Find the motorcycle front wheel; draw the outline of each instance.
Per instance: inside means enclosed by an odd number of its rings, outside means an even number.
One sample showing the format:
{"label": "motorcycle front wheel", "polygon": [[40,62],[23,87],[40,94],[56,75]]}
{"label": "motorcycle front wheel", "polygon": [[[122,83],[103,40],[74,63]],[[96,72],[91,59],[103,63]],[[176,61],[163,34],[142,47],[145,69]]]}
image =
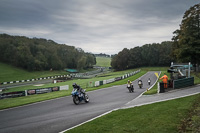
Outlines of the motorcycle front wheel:
{"label": "motorcycle front wheel", "polygon": [[129,87],[128,89],[130,93],[132,92],[131,88]]}
{"label": "motorcycle front wheel", "polygon": [[80,102],[79,98],[76,94],[76,96],[73,96],[73,100],[74,104],[78,105]]}
{"label": "motorcycle front wheel", "polygon": [[142,85],[139,85],[140,90],[142,87]]}
{"label": "motorcycle front wheel", "polygon": [[85,95],[85,102],[88,103],[89,101],[89,97],[86,93]]}

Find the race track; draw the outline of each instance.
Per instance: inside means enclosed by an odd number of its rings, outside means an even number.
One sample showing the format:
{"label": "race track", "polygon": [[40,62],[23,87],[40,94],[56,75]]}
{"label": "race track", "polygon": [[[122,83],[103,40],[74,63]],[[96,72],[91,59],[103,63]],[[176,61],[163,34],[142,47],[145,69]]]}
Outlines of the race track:
{"label": "race track", "polygon": [[[67,129],[102,114],[113,109],[118,108],[124,105],[130,101],[137,97],[153,84],[157,78],[153,72],[149,72],[141,77],[143,83],[143,88],[140,90],[137,84],[137,79],[134,83],[135,92],[130,94],[125,85],[116,86],[98,90],[89,92],[87,92],[90,98],[90,103],[85,103],[83,102],[79,105],[74,105],[73,101],[71,96],[67,96],[65,97],[47,101],[29,105],[11,109],[5,110],[0,111],[0,119],[1,117],[0,126],[0,132],[5,133],[46,133],[57,133]],[[148,78],[151,78],[151,85],[149,86],[147,82]]]}

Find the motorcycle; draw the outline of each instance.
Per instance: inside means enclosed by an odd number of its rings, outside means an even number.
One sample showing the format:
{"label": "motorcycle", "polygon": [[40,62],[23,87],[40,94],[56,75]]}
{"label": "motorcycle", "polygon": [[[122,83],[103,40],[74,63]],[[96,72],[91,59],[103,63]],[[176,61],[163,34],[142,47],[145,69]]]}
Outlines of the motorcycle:
{"label": "motorcycle", "polygon": [[138,83],[140,90],[143,86],[143,85],[141,81],[139,81]]}
{"label": "motorcycle", "polygon": [[133,92],[134,92],[134,88],[132,84],[127,84],[127,87],[130,93]]}
{"label": "motorcycle", "polygon": [[89,101],[89,97],[85,92],[87,90],[84,89],[84,94],[78,91],[77,88],[74,88],[71,93],[71,96],[72,94],[74,104],[78,105],[81,101],[85,101],[85,103],[88,103]]}
{"label": "motorcycle", "polygon": [[149,79],[148,82],[149,86],[151,83],[151,81]]}

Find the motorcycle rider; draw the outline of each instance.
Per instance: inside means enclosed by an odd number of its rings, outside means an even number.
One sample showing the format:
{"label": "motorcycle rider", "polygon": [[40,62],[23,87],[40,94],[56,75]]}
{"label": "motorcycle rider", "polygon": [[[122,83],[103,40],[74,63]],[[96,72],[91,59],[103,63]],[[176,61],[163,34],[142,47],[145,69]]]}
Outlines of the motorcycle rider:
{"label": "motorcycle rider", "polygon": [[148,83],[150,86],[151,82],[150,77],[148,80]]}
{"label": "motorcycle rider", "polygon": [[138,85],[141,85],[139,84],[143,85],[142,80],[140,78],[138,81]]}
{"label": "motorcycle rider", "polygon": [[133,88],[133,85],[131,81],[129,79],[127,83],[128,84],[132,87],[130,88]]}
{"label": "motorcycle rider", "polygon": [[73,88],[77,89],[79,93],[82,93],[85,97],[85,93],[81,87],[75,83],[73,83],[72,87],[73,85]]}

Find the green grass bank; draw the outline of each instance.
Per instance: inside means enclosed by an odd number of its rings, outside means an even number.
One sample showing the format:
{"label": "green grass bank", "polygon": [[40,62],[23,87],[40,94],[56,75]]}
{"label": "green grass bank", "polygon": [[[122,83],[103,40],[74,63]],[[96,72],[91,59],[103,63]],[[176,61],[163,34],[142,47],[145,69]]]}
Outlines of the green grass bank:
{"label": "green grass bank", "polygon": [[111,67],[111,58],[109,57],[96,57],[96,62],[97,60],[96,66],[107,67]]}
{"label": "green grass bank", "polygon": [[163,102],[137,107],[132,108],[128,109],[123,109],[115,111],[100,118],[98,118],[94,120],[83,125],[68,131],[66,132],[69,133],[75,133],[79,132],[86,133],[93,133],[91,132],[100,133],[128,133],[126,132],[135,133],[177,133],[179,130],[180,125],[182,124],[182,120],[186,117],[189,111],[192,107],[195,101],[196,101],[200,100],[200,94],[196,95]]}

